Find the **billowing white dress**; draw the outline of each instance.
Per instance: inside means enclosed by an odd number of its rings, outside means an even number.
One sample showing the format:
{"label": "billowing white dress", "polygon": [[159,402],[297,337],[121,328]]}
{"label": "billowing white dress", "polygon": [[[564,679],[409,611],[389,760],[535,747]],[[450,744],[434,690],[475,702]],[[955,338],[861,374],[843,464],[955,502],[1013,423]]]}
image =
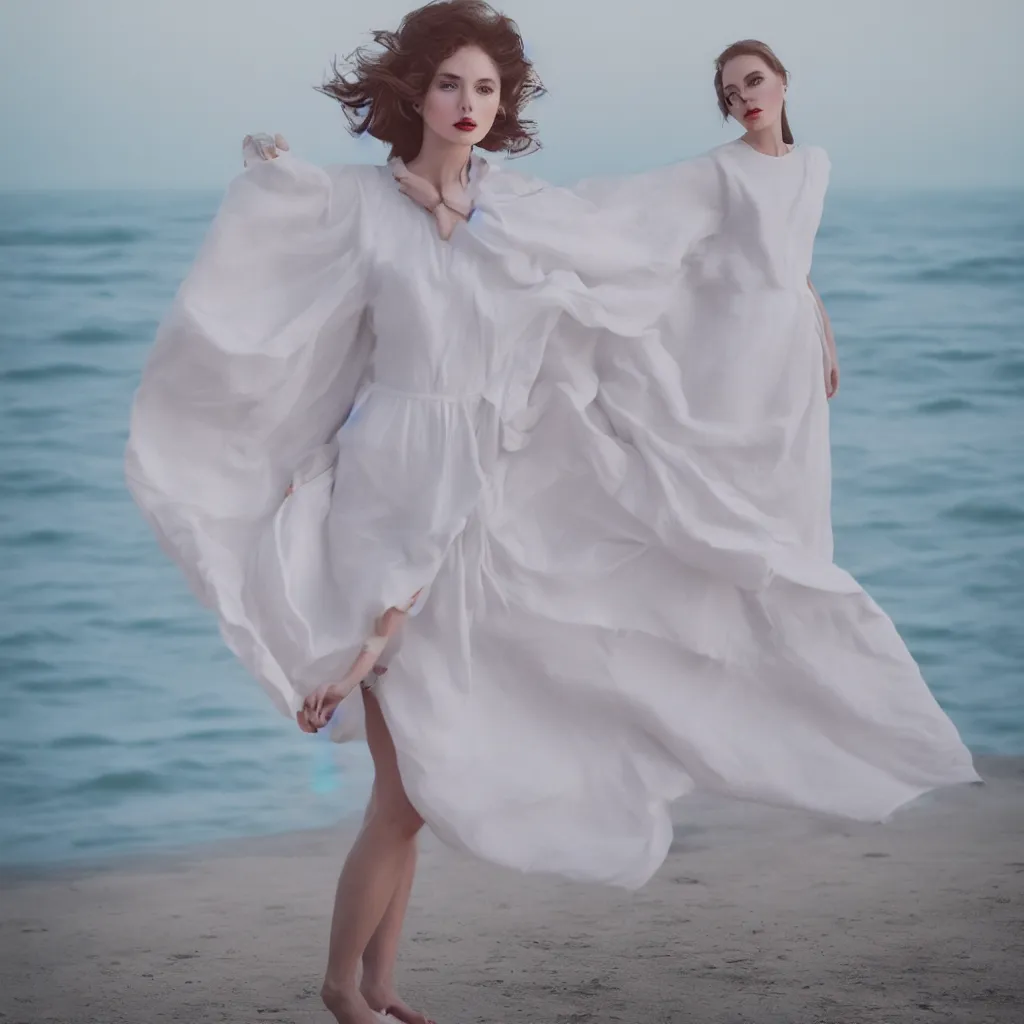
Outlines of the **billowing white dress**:
{"label": "billowing white dress", "polygon": [[[820,322],[806,281],[829,168],[824,153],[810,147],[773,159],[735,142],[699,159],[631,179],[558,190],[473,158],[474,216],[445,243],[428,214],[400,193],[389,167],[312,168],[289,155],[252,167],[233,183],[202,250],[162,327],[134,404],[127,460],[128,485],[163,545],[218,617],[227,643],[289,716],[309,691],[346,670],[379,613],[425,588],[378,692],[410,799],[441,839],[507,866],[639,886],[659,867],[672,840],[668,804],[697,785],[723,794],[874,820],[933,787],[977,779],[969,753],[930,693],[891,622],[849,575],[832,565],[828,438]],[[359,696],[343,702],[341,735],[359,732]]]}

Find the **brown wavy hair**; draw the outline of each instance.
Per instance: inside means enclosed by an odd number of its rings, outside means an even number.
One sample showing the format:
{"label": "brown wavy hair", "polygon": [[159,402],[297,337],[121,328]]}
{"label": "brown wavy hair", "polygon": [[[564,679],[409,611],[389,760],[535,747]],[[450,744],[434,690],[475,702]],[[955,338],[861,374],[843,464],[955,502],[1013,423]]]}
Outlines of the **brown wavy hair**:
{"label": "brown wavy hair", "polygon": [[482,0],[435,0],[406,15],[396,31],[376,31],[371,34],[378,49],[362,46],[347,58],[341,71],[336,60],[332,64],[333,76],[316,90],[336,100],[342,107],[353,135],[366,133],[390,145],[390,156],[412,161],[422,148],[423,122],[413,105],[423,99],[441,63],[466,45],[476,45],[490,56],[498,68],[500,80],[500,107],[492,129],[478,145],[487,151],[523,154],[539,148],[535,124],[521,117],[524,106],[545,91],[526,53],[517,24]]}
{"label": "brown wavy hair", "polygon": [[[723,70],[726,63],[733,58],[741,56],[755,56],[763,60],[767,66],[782,78],[784,83],[788,84],[789,73],[774,52],[766,43],[752,39],[748,39],[735,42],[725,49],[715,60],[715,75],[714,82],[719,108],[725,120],[729,119],[730,111],[723,91]],[[788,119],[785,101],[783,101],[781,123],[783,141],[791,146],[794,142]]]}

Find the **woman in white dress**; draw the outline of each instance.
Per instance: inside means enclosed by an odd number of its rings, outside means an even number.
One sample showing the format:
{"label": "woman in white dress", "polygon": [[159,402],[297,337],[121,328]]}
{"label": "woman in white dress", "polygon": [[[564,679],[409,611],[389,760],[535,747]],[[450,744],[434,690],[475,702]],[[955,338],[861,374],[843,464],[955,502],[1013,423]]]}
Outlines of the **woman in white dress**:
{"label": "woman in white dress", "polygon": [[[777,56],[768,45],[758,40],[741,40],[727,47],[716,59],[714,84],[720,111],[725,119],[733,118],[747,130],[739,141],[768,157],[779,158],[789,155],[796,147],[789,123],[785,100],[788,87],[788,72]],[[824,345],[825,387],[827,397],[832,398],[839,389],[838,358],[830,322],[819,295],[808,277],[808,286],[812,293],[821,319],[821,334]],[[827,159],[823,152],[816,159],[820,162]]]}
{"label": "woman in white dress", "polygon": [[[472,148],[521,151],[532,141],[520,109],[539,89],[514,26],[474,0],[423,7],[329,87],[362,129],[393,145],[389,166],[316,169],[274,149],[235,181],[159,335],[135,402],[127,458],[128,485],[163,544],[219,619],[224,638],[284,712],[320,729],[340,700],[338,738],[366,733],[377,770],[371,807],[339,881],[323,999],[342,1024],[370,1024],[379,1010],[421,1024],[394,994],[391,971],[413,870],[416,834],[425,819],[442,840],[503,865],[631,886],[643,884],[663,861],[672,838],[669,803],[699,785],[719,793],[876,821],[930,788],[976,779],[969,753],[931,695],[889,620],[831,559],[822,319],[806,281],[828,168],[820,151],[799,149],[775,159],[740,141],[699,159],[626,180],[559,190],[482,161]],[[402,646],[382,651],[415,594],[417,607],[402,627]],[[364,689],[354,683],[373,661],[389,672]]]}

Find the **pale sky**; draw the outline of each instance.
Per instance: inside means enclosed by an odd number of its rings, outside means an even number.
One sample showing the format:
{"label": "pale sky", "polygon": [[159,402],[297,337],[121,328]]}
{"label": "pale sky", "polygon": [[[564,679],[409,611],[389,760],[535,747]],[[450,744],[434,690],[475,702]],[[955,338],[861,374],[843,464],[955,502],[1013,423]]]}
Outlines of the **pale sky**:
{"label": "pale sky", "polygon": [[[825,145],[832,157],[834,184],[850,186],[1000,186],[1024,184],[1024,133],[1021,129],[1024,0],[601,0],[508,0],[495,5],[516,19],[550,94],[532,107],[546,149],[522,161],[523,169],[561,182],[592,174],[639,169],[696,154],[740,133],[735,125],[723,126],[713,99],[712,62],[717,52],[737,38],[758,37],[772,45],[791,71],[790,117],[797,140]],[[367,39],[370,28],[393,28],[414,2],[391,0],[0,0],[0,118],[5,152],[0,165],[0,189],[83,187],[221,187],[239,168],[239,141],[246,131],[282,131],[298,154],[317,162],[380,162],[386,154],[378,143],[349,139],[338,106],[314,92],[335,53],[342,57]]]}

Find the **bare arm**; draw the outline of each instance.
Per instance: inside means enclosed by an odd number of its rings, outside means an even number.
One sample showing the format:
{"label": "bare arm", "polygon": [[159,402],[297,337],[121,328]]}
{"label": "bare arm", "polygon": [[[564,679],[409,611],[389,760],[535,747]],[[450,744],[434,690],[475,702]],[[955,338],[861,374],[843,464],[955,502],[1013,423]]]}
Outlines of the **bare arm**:
{"label": "bare arm", "polygon": [[820,296],[809,277],[806,282],[814,298],[820,313],[825,332],[825,342],[828,361],[825,378],[826,396],[831,399],[839,389],[839,369],[836,345],[831,323]]}

